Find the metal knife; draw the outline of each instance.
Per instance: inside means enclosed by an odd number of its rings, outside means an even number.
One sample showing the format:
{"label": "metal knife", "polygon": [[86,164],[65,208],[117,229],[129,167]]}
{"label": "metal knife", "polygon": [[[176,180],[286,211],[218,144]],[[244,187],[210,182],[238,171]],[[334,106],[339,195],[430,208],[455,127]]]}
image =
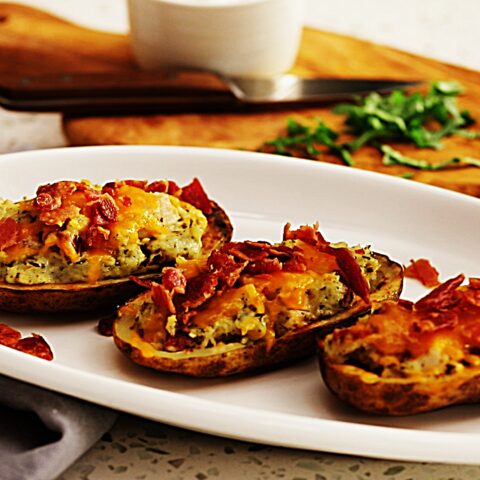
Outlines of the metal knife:
{"label": "metal knife", "polygon": [[0,78],[0,105],[7,109],[25,111],[57,111],[73,114],[96,114],[109,113],[116,114],[143,112],[233,111],[312,104],[343,100],[375,91],[381,93],[418,84],[417,80],[314,78],[303,78],[288,74],[272,78],[227,77],[211,72],[184,70],[149,72],[133,70],[93,73],[70,73],[38,76],[20,75]]}

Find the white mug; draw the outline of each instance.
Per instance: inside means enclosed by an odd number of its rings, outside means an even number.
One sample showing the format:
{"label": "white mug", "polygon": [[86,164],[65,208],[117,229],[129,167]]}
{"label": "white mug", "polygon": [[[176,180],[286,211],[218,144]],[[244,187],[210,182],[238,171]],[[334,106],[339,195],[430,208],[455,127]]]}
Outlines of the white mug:
{"label": "white mug", "polygon": [[210,70],[233,76],[273,76],[287,71],[294,63],[299,47],[303,23],[303,0],[129,0],[129,10],[132,44],[134,55],[140,67],[150,70],[173,67],[186,67]]}

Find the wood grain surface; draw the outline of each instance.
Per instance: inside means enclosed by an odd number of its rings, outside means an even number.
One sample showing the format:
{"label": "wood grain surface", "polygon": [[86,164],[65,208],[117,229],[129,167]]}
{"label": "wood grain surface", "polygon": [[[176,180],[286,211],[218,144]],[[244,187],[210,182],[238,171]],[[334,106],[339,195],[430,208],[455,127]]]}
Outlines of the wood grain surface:
{"label": "wood grain surface", "polygon": [[[204,146],[256,150],[266,141],[279,135],[284,130],[288,116],[304,122],[320,117],[332,128],[343,129],[343,117],[331,113],[331,104],[318,107],[248,113],[166,114],[70,118],[63,119],[65,132],[72,145],[143,144]],[[79,27],[45,13],[25,7],[2,3],[0,7],[0,76],[63,73],[117,72],[131,75],[137,68],[132,57],[128,37],[94,31]],[[341,35],[305,28],[300,53],[293,72],[305,76],[384,78],[435,80],[458,80],[464,85],[466,92],[459,100],[461,107],[469,109],[472,115],[480,121],[480,73],[379,45]],[[480,197],[480,168],[454,168],[442,171],[415,171],[401,166],[389,167],[382,165],[380,153],[374,148],[364,147],[355,153],[354,158],[357,167],[397,175],[412,171],[415,180],[436,185]],[[396,146],[404,153],[434,162],[461,155],[480,157],[480,140],[468,140],[457,136],[444,140],[444,148],[440,150],[428,150],[402,145]],[[340,163],[337,158],[323,154],[322,161]]]}

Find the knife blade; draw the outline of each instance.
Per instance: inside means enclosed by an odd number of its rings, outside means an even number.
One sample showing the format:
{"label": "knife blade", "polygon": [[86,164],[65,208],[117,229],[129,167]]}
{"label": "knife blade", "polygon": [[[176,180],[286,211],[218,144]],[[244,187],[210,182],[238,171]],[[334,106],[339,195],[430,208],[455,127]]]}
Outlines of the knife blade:
{"label": "knife blade", "polygon": [[155,112],[171,112],[240,110],[314,104],[341,100],[375,91],[382,93],[397,88],[403,88],[417,84],[417,80],[304,78],[293,75],[283,75],[273,78],[243,78],[227,77],[211,72],[184,70],[148,72],[133,70],[126,72],[70,73],[38,76],[28,75],[4,77],[0,79],[0,105],[10,110],[46,112],[57,111],[69,114],[81,114]]}

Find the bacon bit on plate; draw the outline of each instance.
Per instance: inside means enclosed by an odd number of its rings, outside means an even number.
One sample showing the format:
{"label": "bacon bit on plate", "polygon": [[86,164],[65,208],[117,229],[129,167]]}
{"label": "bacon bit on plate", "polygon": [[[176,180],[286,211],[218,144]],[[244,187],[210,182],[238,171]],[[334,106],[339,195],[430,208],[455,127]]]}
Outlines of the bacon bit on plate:
{"label": "bacon bit on plate", "polygon": [[100,335],[110,337],[113,335],[113,324],[116,317],[116,313],[105,317],[102,317],[98,322],[97,326],[97,330]]}
{"label": "bacon bit on plate", "polygon": [[0,326],[0,344],[7,346],[10,346],[16,343],[21,337],[21,333],[17,330],[7,325],[2,323]]}
{"label": "bacon bit on plate", "polygon": [[429,260],[421,258],[422,259],[414,260],[412,259],[410,264],[405,268],[404,273],[405,277],[415,279],[421,282],[425,287],[430,288],[435,287],[439,285],[439,273],[436,268],[432,266]]}
{"label": "bacon bit on plate", "polygon": [[17,330],[5,324],[0,324],[0,344],[49,361],[53,360],[53,354],[49,346],[43,337],[34,333],[30,337],[21,338],[21,333]]}
{"label": "bacon bit on plate", "polygon": [[32,336],[21,339],[12,347],[18,350],[48,361],[53,360],[53,354],[49,346],[43,337],[37,334],[32,333]]}

